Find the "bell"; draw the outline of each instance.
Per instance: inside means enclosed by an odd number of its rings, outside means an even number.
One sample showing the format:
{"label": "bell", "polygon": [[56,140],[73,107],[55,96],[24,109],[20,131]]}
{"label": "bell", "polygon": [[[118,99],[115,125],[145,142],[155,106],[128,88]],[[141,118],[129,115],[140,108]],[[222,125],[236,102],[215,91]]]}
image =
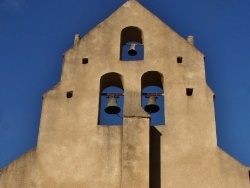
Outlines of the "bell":
{"label": "bell", "polygon": [[118,106],[116,101],[118,100],[114,97],[109,97],[108,100],[108,104],[106,108],[105,107],[105,112],[109,114],[118,114],[121,110],[119,106]]}
{"label": "bell", "polygon": [[153,96],[149,96],[148,99],[148,103],[144,108],[145,111],[149,113],[154,113],[158,112],[160,108],[159,107],[156,103],[156,101],[157,97]]}
{"label": "bell", "polygon": [[128,49],[128,54],[131,56],[135,56],[137,53],[136,48],[136,44],[131,44],[129,51]]}

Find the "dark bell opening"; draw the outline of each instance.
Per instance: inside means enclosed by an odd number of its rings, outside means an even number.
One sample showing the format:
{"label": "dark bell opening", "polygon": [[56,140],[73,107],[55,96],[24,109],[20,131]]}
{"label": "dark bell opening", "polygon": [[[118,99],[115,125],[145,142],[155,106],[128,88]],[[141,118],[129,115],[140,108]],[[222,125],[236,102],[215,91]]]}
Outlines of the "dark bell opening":
{"label": "dark bell opening", "polygon": [[146,105],[144,108],[145,111],[149,113],[155,113],[159,111],[160,109],[158,105],[154,104],[148,104],[150,105]]}
{"label": "dark bell opening", "polygon": [[117,114],[122,110],[117,106],[109,106],[105,108],[105,112],[109,114]]}
{"label": "dark bell opening", "polygon": [[130,49],[128,52],[128,53],[130,56],[134,56],[137,55],[137,51],[133,49]]}

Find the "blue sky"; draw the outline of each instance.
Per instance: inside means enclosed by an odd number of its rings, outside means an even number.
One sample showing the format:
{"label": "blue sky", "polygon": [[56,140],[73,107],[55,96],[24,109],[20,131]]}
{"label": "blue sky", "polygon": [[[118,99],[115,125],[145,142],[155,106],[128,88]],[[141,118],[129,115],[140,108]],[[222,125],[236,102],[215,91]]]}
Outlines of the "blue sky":
{"label": "blue sky", "polygon": [[[122,0],[95,0],[91,1],[75,0],[45,0],[41,1],[27,0],[0,0],[0,89],[0,168],[2,168],[31,148],[36,146],[38,133],[42,100],[42,95],[60,80],[63,53],[73,45],[74,34],[78,33],[82,36],[106,18],[126,1]],[[195,35],[195,45],[206,57],[206,68],[207,82],[216,95],[215,105],[217,126],[218,145],[244,164],[250,166],[250,82],[250,26],[249,22],[250,14],[250,0],[229,0],[225,1],[211,0],[139,0],[140,3],[163,21],[178,33],[185,38],[189,35]]]}

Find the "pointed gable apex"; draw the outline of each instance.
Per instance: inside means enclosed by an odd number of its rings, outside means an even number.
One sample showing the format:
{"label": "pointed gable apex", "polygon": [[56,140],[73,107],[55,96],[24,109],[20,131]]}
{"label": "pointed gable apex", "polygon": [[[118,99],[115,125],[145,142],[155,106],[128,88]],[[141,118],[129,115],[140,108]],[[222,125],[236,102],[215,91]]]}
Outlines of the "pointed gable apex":
{"label": "pointed gable apex", "polygon": [[[95,40],[100,45],[104,37],[107,38],[106,34],[109,35],[109,40],[106,44],[113,42],[115,48],[115,44],[114,42],[115,38],[120,38],[121,30],[127,27],[132,26],[137,27],[142,30],[144,40],[147,44],[147,40],[149,42],[147,47],[151,47],[156,49],[160,47],[159,43],[171,41],[171,45],[169,42],[169,48],[174,49],[178,47],[180,51],[180,44],[182,49],[189,48],[193,50],[198,51],[191,42],[185,39],[178,34],[165,23],[140,4],[137,0],[129,0],[126,2],[107,18],[90,31],[88,34],[83,37],[83,41],[87,37],[91,38],[91,40]],[[100,44],[98,38],[101,39]],[[100,36],[104,34],[106,36]],[[102,29],[102,32],[99,30]],[[107,32],[103,31],[106,30]]]}

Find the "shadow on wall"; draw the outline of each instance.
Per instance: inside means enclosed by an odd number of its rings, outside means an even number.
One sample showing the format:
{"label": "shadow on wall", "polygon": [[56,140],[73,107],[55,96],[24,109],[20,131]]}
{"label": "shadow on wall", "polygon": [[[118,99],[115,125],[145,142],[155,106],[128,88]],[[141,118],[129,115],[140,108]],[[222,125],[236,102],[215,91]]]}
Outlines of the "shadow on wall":
{"label": "shadow on wall", "polygon": [[155,127],[151,126],[150,129],[150,172],[149,176],[150,188],[161,188],[161,148],[161,135],[162,135]]}

